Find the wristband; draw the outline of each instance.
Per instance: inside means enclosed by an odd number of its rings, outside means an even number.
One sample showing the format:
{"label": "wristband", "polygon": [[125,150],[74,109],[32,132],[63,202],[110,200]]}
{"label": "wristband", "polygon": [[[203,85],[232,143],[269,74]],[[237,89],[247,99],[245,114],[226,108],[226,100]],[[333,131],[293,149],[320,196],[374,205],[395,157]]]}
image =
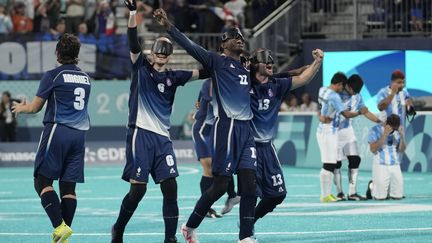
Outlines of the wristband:
{"label": "wristband", "polygon": [[136,10],[131,11],[129,12],[130,16],[132,16],[136,14]]}

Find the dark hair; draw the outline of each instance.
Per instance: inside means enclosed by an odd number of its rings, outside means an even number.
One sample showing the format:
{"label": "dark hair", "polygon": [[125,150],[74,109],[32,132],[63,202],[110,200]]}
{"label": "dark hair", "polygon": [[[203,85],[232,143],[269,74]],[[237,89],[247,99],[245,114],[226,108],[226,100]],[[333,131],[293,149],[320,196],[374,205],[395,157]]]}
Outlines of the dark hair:
{"label": "dark hair", "polygon": [[11,98],[11,93],[9,91],[5,91],[1,94],[4,95],[5,95],[9,98]]}
{"label": "dark hair", "polygon": [[72,34],[71,34],[66,33],[61,36],[60,37],[58,42],[56,46],[57,57],[57,61],[62,64],[77,64],[78,62],[78,56],[80,49],[81,44],[78,38]]}
{"label": "dark hair", "polygon": [[338,72],[334,74],[331,80],[331,84],[336,84],[341,83],[345,84],[347,82],[347,78],[345,74],[341,72]]}
{"label": "dark hair", "polygon": [[362,77],[357,74],[353,74],[355,75],[351,75],[348,79],[346,85],[348,85],[353,89],[354,93],[359,94],[363,86],[363,82]]}
{"label": "dark hair", "polygon": [[394,128],[395,127],[399,127],[400,125],[400,118],[399,116],[395,114],[391,114],[391,115],[387,117],[386,124],[389,125]]}
{"label": "dark hair", "polygon": [[405,79],[405,74],[400,70],[398,69],[396,70],[392,73],[391,78],[392,81],[398,79]]}

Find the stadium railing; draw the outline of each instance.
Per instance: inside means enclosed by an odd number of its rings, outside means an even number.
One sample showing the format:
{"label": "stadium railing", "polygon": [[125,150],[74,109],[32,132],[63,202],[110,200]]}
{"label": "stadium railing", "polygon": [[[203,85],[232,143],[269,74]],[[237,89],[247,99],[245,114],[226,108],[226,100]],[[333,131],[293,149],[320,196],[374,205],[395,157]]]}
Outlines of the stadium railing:
{"label": "stadium railing", "polygon": [[366,0],[342,0],[334,1],[309,0],[301,2],[302,37],[307,38],[347,39],[378,38],[420,36],[430,36],[432,33],[432,1],[388,1]]}

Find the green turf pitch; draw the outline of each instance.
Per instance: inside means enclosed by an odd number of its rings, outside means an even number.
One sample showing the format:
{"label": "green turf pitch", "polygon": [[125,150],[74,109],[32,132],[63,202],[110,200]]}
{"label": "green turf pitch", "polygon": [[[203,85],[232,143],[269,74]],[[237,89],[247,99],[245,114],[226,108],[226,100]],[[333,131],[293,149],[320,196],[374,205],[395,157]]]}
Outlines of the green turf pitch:
{"label": "green turf pitch", "polygon": [[[432,174],[404,173],[406,199],[399,201],[344,202],[329,204],[319,203],[319,169],[301,169],[288,167],[284,169],[288,192],[288,196],[282,205],[277,208],[275,212],[258,221],[255,227],[256,235],[260,242],[432,242]],[[79,199],[77,211],[73,224],[74,234],[68,242],[91,243],[110,242],[110,227],[116,219],[121,201],[128,189],[128,184],[120,179],[122,166],[86,166],[86,183],[78,185],[77,194]],[[0,168],[0,242],[50,242],[51,226],[33,189],[32,168]],[[162,197],[158,186],[150,183],[147,193],[126,230],[125,242],[138,242],[143,243],[162,242],[164,229],[161,209]],[[231,213],[220,219],[205,219],[197,232],[202,243],[213,242],[236,242],[238,230],[238,206]],[[185,222],[199,196],[200,167],[194,164],[180,166],[179,191],[180,223]],[[363,194],[371,172],[360,173],[358,190]],[[216,203],[214,208],[220,211],[226,196]],[[344,189],[347,190],[347,179],[344,175]]]}

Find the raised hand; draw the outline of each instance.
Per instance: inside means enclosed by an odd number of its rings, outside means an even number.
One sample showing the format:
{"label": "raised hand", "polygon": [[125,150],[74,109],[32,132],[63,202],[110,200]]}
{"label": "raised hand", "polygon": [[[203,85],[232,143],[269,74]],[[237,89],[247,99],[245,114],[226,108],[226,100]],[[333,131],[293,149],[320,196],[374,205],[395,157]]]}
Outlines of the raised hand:
{"label": "raised hand", "polygon": [[316,49],[312,51],[312,54],[315,60],[321,62],[323,60],[324,56],[324,52],[320,49]]}
{"label": "raised hand", "polygon": [[130,11],[136,11],[137,9],[137,4],[136,0],[124,0],[124,2],[126,6],[129,10]]}
{"label": "raised hand", "polygon": [[155,10],[153,14],[153,16],[158,23],[162,26],[163,26],[167,29],[169,28],[171,24],[169,20],[168,19],[166,12],[162,9],[160,8],[156,10]]}
{"label": "raised hand", "polygon": [[385,125],[384,130],[384,136],[388,137],[387,136],[393,131],[393,128],[389,125]]}

